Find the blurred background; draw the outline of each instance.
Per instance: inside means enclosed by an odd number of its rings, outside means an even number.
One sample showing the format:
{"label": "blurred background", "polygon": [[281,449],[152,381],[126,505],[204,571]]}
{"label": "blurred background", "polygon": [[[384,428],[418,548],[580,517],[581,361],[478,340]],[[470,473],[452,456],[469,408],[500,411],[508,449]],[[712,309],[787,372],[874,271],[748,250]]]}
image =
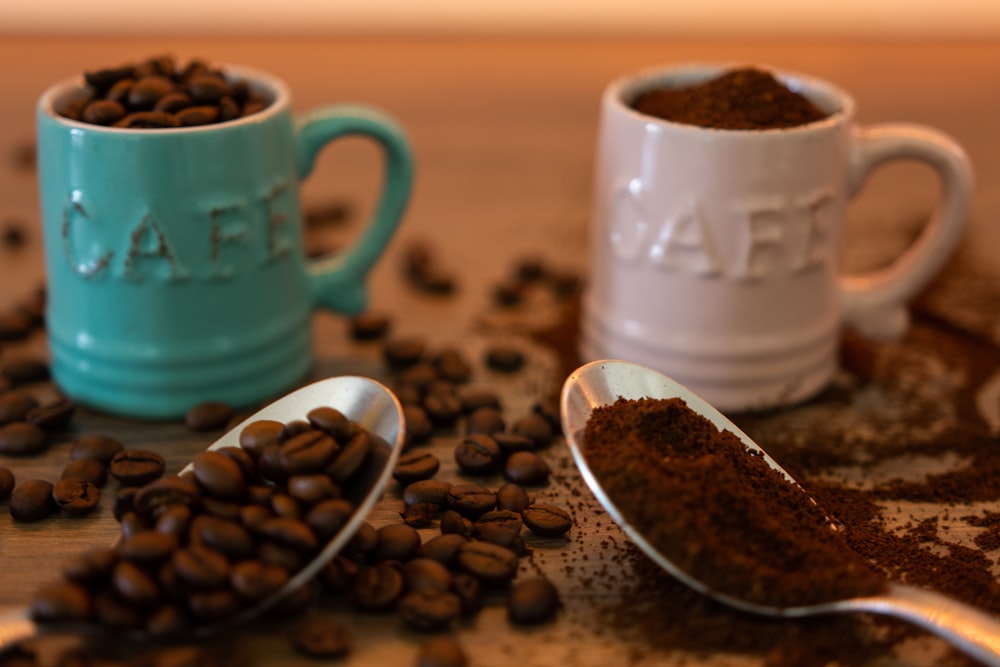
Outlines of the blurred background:
{"label": "blurred background", "polygon": [[812,2],[799,0],[706,0],[674,2],[659,0],[544,0],[469,1],[465,0],[285,0],[281,2],[246,2],[242,0],[176,0],[164,3],[93,0],[83,3],[72,0],[7,0],[0,4],[0,34],[161,33],[233,35],[252,33],[462,33],[466,32],[623,33],[687,35],[729,33],[786,36],[819,35],[895,37],[992,37],[1000,36],[1000,3],[995,0],[850,0]]}

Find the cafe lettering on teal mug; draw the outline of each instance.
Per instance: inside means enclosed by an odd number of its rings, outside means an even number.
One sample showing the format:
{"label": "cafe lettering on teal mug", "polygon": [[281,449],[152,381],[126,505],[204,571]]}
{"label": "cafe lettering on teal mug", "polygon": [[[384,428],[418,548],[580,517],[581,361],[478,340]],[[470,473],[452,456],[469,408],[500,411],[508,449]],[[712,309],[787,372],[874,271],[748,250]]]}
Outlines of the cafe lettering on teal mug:
{"label": "cafe lettering on teal mug", "polygon": [[[409,200],[413,173],[412,154],[404,132],[390,116],[365,105],[331,105],[293,119],[287,85],[270,74],[228,67],[229,76],[247,81],[251,89],[271,102],[264,110],[232,121],[193,128],[125,129],[92,125],[59,116],[58,103],[83,88],[82,78],[61,82],[43,93],[37,105],[39,183],[48,289],[47,324],[54,379],[67,397],[111,413],[144,418],[176,418],[201,401],[218,400],[237,407],[251,405],[286,390],[305,377],[312,363],[311,315],[318,306],[345,314],[359,314],[367,305],[366,277],[398,227]],[[373,215],[348,248],[333,256],[307,261],[303,250],[298,186],[311,172],[317,153],[335,139],[349,135],[369,137],[385,151],[385,175]]]}

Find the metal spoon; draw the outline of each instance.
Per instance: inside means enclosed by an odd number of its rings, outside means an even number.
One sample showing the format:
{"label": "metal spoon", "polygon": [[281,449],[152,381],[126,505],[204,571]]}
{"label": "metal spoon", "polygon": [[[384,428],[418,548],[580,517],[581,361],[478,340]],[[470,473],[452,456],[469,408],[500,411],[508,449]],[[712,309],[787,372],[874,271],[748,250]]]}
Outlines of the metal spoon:
{"label": "metal spoon", "polygon": [[937,635],[968,655],[987,665],[1000,667],[1000,621],[978,610],[938,593],[890,582],[885,593],[877,596],[853,598],[806,606],[776,607],[752,603],[714,590],[679,567],[656,549],[623,515],[588,466],[582,446],[584,428],[595,408],[614,403],[618,399],[665,398],[680,397],[693,410],[709,420],[721,430],[729,430],[743,441],[747,447],[760,452],[769,465],[794,483],[792,478],[752,440],[712,406],[663,374],[640,365],[618,360],[602,360],[583,365],[568,377],[562,388],[561,407],[563,430],[577,466],[590,489],[611,517],[646,555],[683,583],[720,602],[751,613],[792,618],[842,612],[864,612],[888,615],[909,621]]}
{"label": "metal spoon", "polygon": [[[402,406],[392,392],[376,380],[358,376],[336,376],[316,382],[294,391],[263,408],[235,427],[208,448],[212,450],[227,447],[238,447],[240,431],[251,422],[264,419],[285,422],[304,418],[311,409],[321,406],[332,406],[377,436],[362,467],[343,489],[344,497],[355,504],[355,512],[343,527],[308,564],[294,575],[282,589],[223,623],[196,627],[194,633],[208,634],[243,623],[257,617],[307,583],[350,541],[382,494],[403,448],[405,429],[405,420]],[[31,619],[26,607],[0,614],[0,654],[21,641],[37,634],[40,629]],[[183,471],[191,469],[190,463]]]}

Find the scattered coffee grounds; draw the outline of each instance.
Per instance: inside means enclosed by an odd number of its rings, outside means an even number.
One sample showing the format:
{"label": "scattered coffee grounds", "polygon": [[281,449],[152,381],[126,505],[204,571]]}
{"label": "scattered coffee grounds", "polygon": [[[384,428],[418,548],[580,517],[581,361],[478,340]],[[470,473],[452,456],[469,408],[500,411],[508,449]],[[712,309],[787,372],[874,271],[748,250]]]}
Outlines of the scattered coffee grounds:
{"label": "scattered coffee grounds", "polygon": [[169,55],[147,59],[138,63],[89,71],[84,74],[85,87],[77,94],[59,101],[56,111],[61,116],[89,124],[134,129],[153,129],[186,127],[219,123],[250,115],[268,107],[270,101],[251,90],[246,81],[228,77],[225,72],[200,59],[194,59],[182,67]]}
{"label": "scattered coffee grounds", "polygon": [[637,111],[678,123],[728,130],[758,130],[788,128],[815,122],[827,116],[806,97],[789,89],[768,72],[752,68],[744,68],[729,71],[705,83],[685,88],[659,88],[642,93],[632,104]]}
{"label": "scattered coffee grounds", "polygon": [[842,533],[834,532],[826,515],[805,492],[768,465],[766,461],[729,431],[721,431],[679,399],[619,399],[614,404],[595,409],[586,425],[583,444],[586,460],[608,495],[623,514],[670,561],[716,591],[757,604],[780,607],[812,604],[881,592],[886,582],[846,542]]}

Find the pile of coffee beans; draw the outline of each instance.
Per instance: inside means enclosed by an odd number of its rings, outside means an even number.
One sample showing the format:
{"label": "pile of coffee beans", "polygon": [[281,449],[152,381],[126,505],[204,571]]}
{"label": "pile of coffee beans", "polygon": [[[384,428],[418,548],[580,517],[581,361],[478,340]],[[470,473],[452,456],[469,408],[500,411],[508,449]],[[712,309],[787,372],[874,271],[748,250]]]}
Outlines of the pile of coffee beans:
{"label": "pile of coffee beans", "polygon": [[[152,452],[126,448],[112,455],[110,473],[134,491],[116,497],[115,514],[121,522],[122,537],[116,545],[82,553],[65,564],[62,579],[39,590],[31,603],[32,618],[41,623],[76,621],[96,623],[108,629],[141,631],[155,637],[174,636],[195,625],[220,623],[277,592],[337,534],[354,513],[355,507],[344,493],[363,467],[379,438],[331,407],[316,407],[302,420],[283,423],[261,419],[246,426],[240,434],[240,446],[203,451],[194,458],[189,473],[163,476],[163,458]],[[86,502],[79,493],[67,499],[69,504]],[[93,449],[103,451],[102,443],[91,442]]]}
{"label": "pile of coffee beans", "polygon": [[201,59],[193,59],[182,67],[170,55],[150,58],[137,63],[88,71],[83,76],[86,86],[76,94],[59,101],[55,111],[61,116],[90,124],[135,129],[154,129],[199,126],[225,122],[256,113],[267,107],[270,101],[251,89],[247,81],[229,78],[225,72]]}

